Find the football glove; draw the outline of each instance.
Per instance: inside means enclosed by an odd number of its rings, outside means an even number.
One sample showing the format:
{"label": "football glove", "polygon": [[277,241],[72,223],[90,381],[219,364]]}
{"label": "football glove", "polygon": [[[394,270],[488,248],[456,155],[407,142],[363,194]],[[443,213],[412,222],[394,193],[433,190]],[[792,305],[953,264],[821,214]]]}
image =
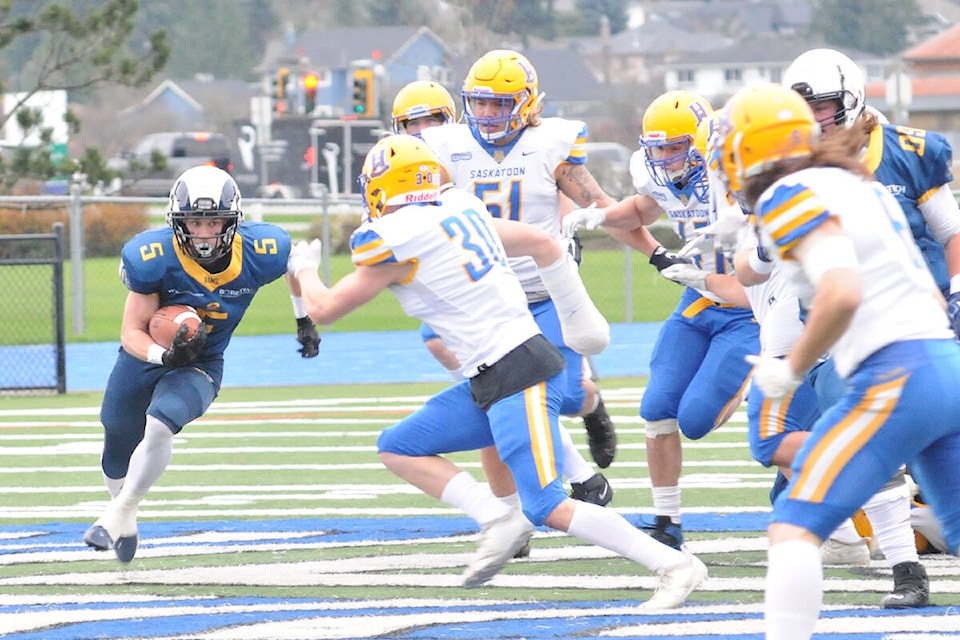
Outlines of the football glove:
{"label": "football glove", "polygon": [[788,362],[784,359],[763,355],[747,355],[744,360],[755,366],[752,377],[752,382],[757,385],[766,397],[773,399],[782,399],[789,395],[801,384],[803,377],[794,373]]}
{"label": "football glove", "polygon": [[582,244],[578,232],[574,231],[573,235],[566,239],[566,251],[573,257],[574,261],[577,265],[581,264],[582,258]]}
{"label": "football glove", "polygon": [[578,228],[582,227],[588,230],[592,230],[603,224],[605,220],[605,211],[596,207],[596,203],[592,203],[589,207],[577,209],[571,211],[563,217],[561,223],[563,236],[568,238],[572,237]]}
{"label": "football glove", "polygon": [[298,350],[302,358],[312,358],[318,355],[321,338],[312,320],[307,316],[301,318],[297,318],[297,340],[302,347]]}
{"label": "football glove", "polygon": [[679,284],[703,291],[707,291],[706,284],[707,272],[696,267],[695,265],[686,263],[677,263],[667,267],[660,272],[662,276],[670,280]]}
{"label": "football glove", "polygon": [[305,241],[300,241],[293,246],[290,251],[287,268],[289,273],[292,277],[296,278],[298,272],[304,269],[308,269],[317,270],[322,260],[322,245],[320,239],[315,239],[308,243]]}
{"label": "football glove", "polygon": [[674,253],[670,252],[661,245],[657,247],[651,255],[649,259],[650,264],[656,267],[658,272],[662,272],[665,268],[675,264],[693,264],[690,260],[679,257]]}
{"label": "football glove", "polygon": [[960,292],[954,292],[949,295],[947,299],[947,312],[952,330],[953,330],[958,340],[960,340]]}
{"label": "football glove", "polygon": [[739,243],[741,232],[748,226],[748,218],[739,209],[734,211],[719,215],[715,221],[704,227],[694,230],[695,238],[687,243],[677,254],[680,257],[689,257],[715,251],[727,253],[735,251]]}
{"label": "football glove", "polygon": [[195,334],[188,339],[186,335],[189,329],[188,325],[182,325],[178,330],[170,347],[163,353],[161,361],[164,366],[173,368],[184,366],[194,361],[204,347],[207,337],[206,329],[204,324],[200,324]]}

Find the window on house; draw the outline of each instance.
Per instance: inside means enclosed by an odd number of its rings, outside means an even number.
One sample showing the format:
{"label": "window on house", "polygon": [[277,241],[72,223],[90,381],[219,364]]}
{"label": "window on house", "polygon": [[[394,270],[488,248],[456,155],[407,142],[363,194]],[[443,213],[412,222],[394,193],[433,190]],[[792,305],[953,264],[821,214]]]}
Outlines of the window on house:
{"label": "window on house", "polygon": [[725,81],[730,82],[742,82],[742,69],[738,68],[729,68],[724,70],[724,75]]}
{"label": "window on house", "polygon": [[677,79],[680,84],[693,84],[695,79],[695,72],[690,69],[681,69],[677,71]]}

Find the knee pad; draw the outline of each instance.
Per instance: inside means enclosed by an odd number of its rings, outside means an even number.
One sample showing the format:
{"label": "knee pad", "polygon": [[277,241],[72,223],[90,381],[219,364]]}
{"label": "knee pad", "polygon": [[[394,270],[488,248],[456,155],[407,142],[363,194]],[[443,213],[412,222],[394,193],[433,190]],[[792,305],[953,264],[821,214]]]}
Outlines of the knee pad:
{"label": "knee pad", "polygon": [[659,436],[664,435],[669,435],[679,431],[679,422],[675,417],[661,420],[650,420],[646,421],[646,437],[650,439],[654,439]]}

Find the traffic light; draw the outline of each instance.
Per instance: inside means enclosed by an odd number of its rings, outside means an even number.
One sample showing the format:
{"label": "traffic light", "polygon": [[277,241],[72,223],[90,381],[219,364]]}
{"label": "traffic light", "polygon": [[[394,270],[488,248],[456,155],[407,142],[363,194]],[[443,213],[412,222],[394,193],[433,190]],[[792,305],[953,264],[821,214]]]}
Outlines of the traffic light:
{"label": "traffic light", "polygon": [[358,116],[373,116],[373,71],[370,69],[356,69],[353,73],[353,112]]}
{"label": "traffic light", "polygon": [[306,114],[312,114],[316,106],[316,97],[318,84],[319,80],[317,74],[312,72],[307,72],[302,79],[304,91],[304,110]]}
{"label": "traffic light", "polygon": [[280,68],[277,72],[275,83],[274,99],[275,98],[274,110],[279,113],[284,113],[287,109],[288,86],[289,78],[289,69],[285,68]]}

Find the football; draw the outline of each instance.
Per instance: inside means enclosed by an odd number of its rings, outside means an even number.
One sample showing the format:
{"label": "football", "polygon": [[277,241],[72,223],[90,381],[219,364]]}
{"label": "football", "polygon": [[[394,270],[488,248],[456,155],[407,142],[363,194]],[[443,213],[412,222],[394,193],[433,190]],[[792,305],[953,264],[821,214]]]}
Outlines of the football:
{"label": "football", "polygon": [[159,308],[153,315],[148,326],[148,332],[155,342],[165,348],[169,348],[177,332],[182,324],[186,324],[188,328],[187,337],[193,336],[202,321],[194,308],[186,305],[169,305]]}

